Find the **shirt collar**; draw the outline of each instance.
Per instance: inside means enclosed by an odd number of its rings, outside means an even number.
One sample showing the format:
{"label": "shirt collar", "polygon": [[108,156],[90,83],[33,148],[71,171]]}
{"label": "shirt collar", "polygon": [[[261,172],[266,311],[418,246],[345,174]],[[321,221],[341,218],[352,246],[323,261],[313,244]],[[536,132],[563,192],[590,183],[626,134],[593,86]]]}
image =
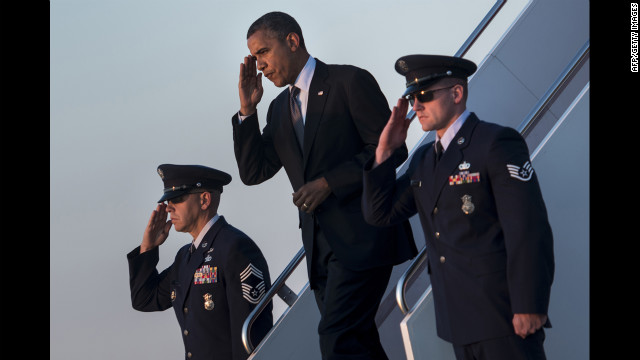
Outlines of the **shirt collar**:
{"label": "shirt collar", "polygon": [[197,238],[194,239],[193,244],[195,246],[196,250],[200,244],[200,243],[206,234],[213,225],[220,217],[217,213],[214,217],[207,222],[199,234]]}
{"label": "shirt collar", "polygon": [[[310,88],[310,84],[315,70],[316,64],[316,60],[311,56],[309,56],[308,60],[300,73],[297,78],[294,85],[302,91],[308,92]],[[289,85],[290,90],[293,85]]]}
{"label": "shirt collar", "polygon": [[439,138],[436,132],[436,141],[440,141],[442,146],[445,151],[448,146],[455,136],[466,120],[470,114],[470,111],[466,108],[463,113],[453,122],[445,132],[441,138]]}

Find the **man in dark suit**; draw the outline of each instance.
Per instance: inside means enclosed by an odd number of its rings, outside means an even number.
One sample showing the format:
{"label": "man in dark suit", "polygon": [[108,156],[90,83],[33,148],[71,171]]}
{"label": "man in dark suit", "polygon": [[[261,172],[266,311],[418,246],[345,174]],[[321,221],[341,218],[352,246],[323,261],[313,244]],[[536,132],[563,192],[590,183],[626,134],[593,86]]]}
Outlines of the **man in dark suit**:
{"label": "man in dark suit", "polygon": [[[418,213],[426,238],[428,266],[435,302],[437,332],[441,338],[452,343],[457,359],[544,359],[543,341],[545,336],[542,327],[549,327],[547,312],[554,271],[553,239],[538,181],[531,164],[526,143],[519,133],[513,129],[482,121],[466,109],[467,77],[476,71],[474,62],[455,57],[431,55],[411,55],[400,58],[396,63],[396,70],[407,78],[407,89],[395,107],[379,141],[375,157],[365,165],[363,210],[367,222],[378,225],[388,225],[400,222]],[[424,131],[436,131],[436,141],[417,148],[405,174],[396,180],[393,162],[389,163],[389,155],[404,142],[410,121],[405,119],[410,102]]]}
{"label": "man in dark suit", "polygon": [[[230,360],[246,359],[248,355],[242,343],[241,334],[244,321],[271,286],[269,273],[266,261],[257,245],[245,234],[228,223],[217,211],[223,186],[231,182],[231,176],[219,170],[199,165],[182,165],[162,164],[157,170],[164,183],[164,194],[152,214],[144,234],[142,244],[127,254],[129,266],[132,307],[140,311],[163,311],[173,306],[180,326],[185,349],[185,359]],[[159,258],[159,247],[167,238],[172,224],[178,232],[188,232],[193,238],[193,242],[182,247],[176,255],[173,264],[159,274],[156,268]],[[259,343],[272,326],[272,307],[271,302],[255,321],[251,337],[253,344]],[[167,222],[167,212],[171,218]]]}
{"label": "man in dark suit", "polygon": [[[247,35],[250,53],[241,64],[239,86],[241,109],[232,119],[235,154],[241,179],[247,185],[258,184],[269,179],[284,167],[293,188],[293,203],[298,208],[309,278],[321,315],[318,331],[323,359],[387,359],[381,346],[374,318],[390,277],[392,266],[411,258],[417,253],[408,222],[380,229],[365,223],[361,210],[362,182],[362,165],[373,153],[380,134],[390,113],[388,104],[373,76],[365,70],[349,65],[328,65],[310,56],[306,49],[300,27],[292,16],[279,12],[271,12],[252,23]],[[262,96],[262,74],[279,87],[289,86],[270,104],[265,126],[260,133],[256,107]],[[394,154],[392,161],[396,167],[408,156],[404,143]]]}

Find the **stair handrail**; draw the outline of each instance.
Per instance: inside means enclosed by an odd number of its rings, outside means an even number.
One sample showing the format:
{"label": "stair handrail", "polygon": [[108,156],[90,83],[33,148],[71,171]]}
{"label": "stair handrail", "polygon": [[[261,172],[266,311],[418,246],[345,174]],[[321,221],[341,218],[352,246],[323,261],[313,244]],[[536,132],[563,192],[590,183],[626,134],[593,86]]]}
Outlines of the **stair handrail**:
{"label": "stair handrail", "polygon": [[518,127],[517,130],[524,136],[530,131],[534,124],[536,119],[538,119],[543,111],[547,108],[548,104],[554,99],[559,91],[572,76],[571,76],[577,69],[579,64],[581,64],[588,54],[590,50],[590,40],[587,40],[583,46],[581,47],[573,58],[543,95]]}
{"label": "stair handrail", "polygon": [[241,336],[244,347],[248,354],[252,353],[254,349],[250,336],[252,326],[259,314],[265,309],[268,304],[276,294],[277,294],[290,308],[297,299],[297,295],[286,286],[285,282],[291,275],[305,256],[304,246],[302,247],[285,268],[253,310],[246,318],[242,328]]}
{"label": "stair handrail", "polygon": [[[492,7],[485,16],[476,27],[459,49],[454,55],[456,57],[463,57],[483,32],[489,24],[501,9],[508,0],[498,0]],[[415,116],[415,111],[411,108],[406,117],[408,119],[413,119]]]}

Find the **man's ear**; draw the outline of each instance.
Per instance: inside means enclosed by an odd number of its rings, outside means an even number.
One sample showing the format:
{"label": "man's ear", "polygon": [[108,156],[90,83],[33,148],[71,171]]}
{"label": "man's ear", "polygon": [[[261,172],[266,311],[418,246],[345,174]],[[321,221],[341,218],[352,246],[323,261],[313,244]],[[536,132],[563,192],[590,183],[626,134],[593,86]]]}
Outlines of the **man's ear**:
{"label": "man's ear", "polygon": [[292,52],[294,52],[299,48],[300,44],[300,40],[299,35],[294,32],[292,32],[287,35],[286,40],[287,44]]}
{"label": "man's ear", "polygon": [[201,209],[206,210],[211,204],[211,195],[209,192],[205,191],[205,192],[200,193],[200,201]]}

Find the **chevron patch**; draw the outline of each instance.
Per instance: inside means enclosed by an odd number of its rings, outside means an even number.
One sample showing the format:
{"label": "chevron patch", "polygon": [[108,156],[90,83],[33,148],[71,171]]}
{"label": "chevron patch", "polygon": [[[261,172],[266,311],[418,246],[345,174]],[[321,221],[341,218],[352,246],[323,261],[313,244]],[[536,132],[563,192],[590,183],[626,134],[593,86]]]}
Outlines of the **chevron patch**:
{"label": "chevron patch", "polygon": [[241,285],[244,298],[249,302],[253,304],[257,304],[261,300],[265,293],[265,285],[264,281],[263,274],[257,267],[250,263],[240,274]]}
{"label": "chevron patch", "polygon": [[527,161],[522,167],[510,164],[506,165],[509,172],[510,176],[518,180],[523,181],[529,181],[532,177],[534,171],[530,162],[531,161]]}

